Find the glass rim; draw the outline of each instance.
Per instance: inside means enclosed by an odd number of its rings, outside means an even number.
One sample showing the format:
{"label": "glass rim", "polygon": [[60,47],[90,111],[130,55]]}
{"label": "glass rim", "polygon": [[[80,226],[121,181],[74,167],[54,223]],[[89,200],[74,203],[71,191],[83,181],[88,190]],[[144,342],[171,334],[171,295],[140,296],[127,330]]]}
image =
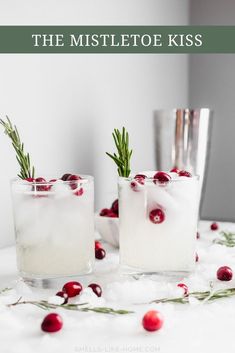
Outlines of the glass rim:
{"label": "glass rim", "polygon": [[[193,175],[190,177],[183,176],[176,179],[170,179],[169,181],[163,182],[162,183],[153,177],[145,177],[144,180],[151,181],[155,180],[159,182],[157,184],[161,185],[162,184],[166,184],[174,182],[181,182],[191,180],[200,180],[200,176],[196,174],[197,175]],[[131,181],[139,179],[134,177],[124,177],[120,176],[119,175],[118,180],[122,180]]]}
{"label": "glass rim", "polygon": [[62,183],[66,185],[69,185],[76,182],[79,183],[85,183],[94,181],[94,177],[90,175],[80,174],[78,175],[83,179],[73,180],[67,180],[65,181],[59,178],[51,178],[48,182],[47,180],[44,182],[39,182],[33,181],[31,182],[24,179],[22,179],[19,177],[11,178],[10,181],[11,184],[17,184],[15,183],[22,185],[34,185],[38,186],[43,185],[52,185],[56,182],[54,181],[49,181],[55,179],[56,179],[57,182],[58,180]]}

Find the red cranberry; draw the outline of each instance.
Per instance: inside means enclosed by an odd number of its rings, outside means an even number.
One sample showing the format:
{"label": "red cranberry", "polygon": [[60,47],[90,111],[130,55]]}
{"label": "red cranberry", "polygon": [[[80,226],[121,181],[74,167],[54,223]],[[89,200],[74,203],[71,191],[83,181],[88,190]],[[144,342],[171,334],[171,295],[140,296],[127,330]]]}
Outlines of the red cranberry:
{"label": "red cranberry", "polygon": [[101,216],[107,216],[110,211],[110,209],[106,208],[105,208],[101,210],[99,214]]}
{"label": "red cranberry", "polygon": [[148,311],[144,316],[142,320],[142,324],[145,330],[150,331],[156,331],[160,329],[163,325],[164,320],[162,314],[159,312],[155,310],[150,310],[152,311]]}
{"label": "red cranberry", "polygon": [[56,293],[56,296],[58,296],[64,299],[64,300],[63,304],[67,304],[68,302],[68,294],[67,293],[63,291],[60,291]]}
{"label": "red cranberry", "polygon": [[217,271],[217,278],[222,281],[229,281],[231,280],[233,276],[233,272],[231,268],[227,266],[224,266],[220,267]]}
{"label": "red cranberry", "polygon": [[42,331],[46,332],[50,332],[51,333],[59,331],[63,326],[63,322],[61,317],[59,314],[55,313],[49,313],[44,319],[41,325],[41,327]]}
{"label": "red cranberry", "polygon": [[36,181],[34,180],[36,179],[29,177],[31,178],[26,178],[25,180],[31,183]]}
{"label": "red cranberry", "polygon": [[106,251],[102,248],[97,248],[99,249],[95,249],[95,255],[96,259],[102,260],[106,255]]}
{"label": "red cranberry", "polygon": [[101,288],[98,284],[93,283],[87,286],[90,288],[91,288],[94,293],[99,297],[101,297],[102,293],[102,289]]}
{"label": "red cranberry", "polygon": [[114,218],[118,218],[118,215],[111,210],[110,210],[107,215],[107,217]]}
{"label": "red cranberry", "polygon": [[215,222],[213,222],[210,227],[212,231],[215,231],[219,229],[219,225]]}
{"label": "red cranberry", "polygon": [[171,179],[171,176],[168,174],[164,172],[162,172],[160,171],[155,174],[153,178],[153,182],[156,184],[157,183],[164,184],[168,183]]}
{"label": "red cranberry", "polygon": [[175,173],[177,173],[177,175],[180,171],[178,168],[174,167],[174,168],[170,170],[170,172]]}
{"label": "red cranberry", "polygon": [[63,291],[66,292],[69,298],[74,297],[78,295],[79,295],[82,290],[82,286],[79,282],[73,281],[69,282],[67,282],[63,287]]}
{"label": "red cranberry", "polygon": [[36,188],[37,191],[48,191],[50,189],[50,185],[44,185],[42,184],[46,184],[46,180],[44,178],[40,177],[39,177],[35,179],[35,182],[43,185],[37,185]]}
{"label": "red cranberry", "polygon": [[95,250],[101,248],[102,248],[102,244],[98,241],[95,241]]}
{"label": "red cranberry", "polygon": [[196,239],[200,239],[200,233],[198,231],[196,234]]}
{"label": "red cranberry", "polygon": [[[52,179],[48,182],[51,183],[53,183],[57,181],[57,179]],[[52,186],[53,185],[48,185],[48,191],[51,190]]]}
{"label": "red cranberry", "polygon": [[139,178],[141,179],[136,179],[131,181],[130,184],[131,189],[136,192],[140,191],[140,185],[144,185],[144,179]]}
{"label": "red cranberry", "polygon": [[119,213],[119,202],[117,198],[112,204],[111,209],[113,212],[114,213],[118,215]]}
{"label": "red cranberry", "polygon": [[151,222],[155,224],[159,224],[163,222],[165,219],[165,213],[159,208],[157,209],[152,210],[149,214],[149,218]]}
{"label": "red cranberry", "polygon": [[78,175],[70,175],[67,179],[67,181],[70,181],[69,186],[70,184],[71,189],[73,190],[77,189],[78,185],[77,181],[83,179]]}
{"label": "red cranberry", "polygon": [[183,283],[178,283],[180,284],[176,285],[184,290],[184,296],[188,296],[189,292],[188,287],[187,285]]}
{"label": "red cranberry", "polygon": [[198,262],[199,261],[199,257],[197,253],[195,255],[195,261]]}
{"label": "red cranberry", "polygon": [[72,175],[68,173],[64,174],[61,178],[61,180],[66,181],[67,181],[68,177]]}
{"label": "red cranberry", "polygon": [[148,177],[146,175],[142,174],[138,174],[136,175],[135,175],[134,179],[145,179]]}
{"label": "red cranberry", "polygon": [[74,192],[74,195],[78,196],[82,196],[84,192],[84,190],[85,189],[81,188],[80,189]]}
{"label": "red cranberry", "polygon": [[183,170],[181,170],[178,174],[179,176],[192,177],[192,174],[190,172]]}

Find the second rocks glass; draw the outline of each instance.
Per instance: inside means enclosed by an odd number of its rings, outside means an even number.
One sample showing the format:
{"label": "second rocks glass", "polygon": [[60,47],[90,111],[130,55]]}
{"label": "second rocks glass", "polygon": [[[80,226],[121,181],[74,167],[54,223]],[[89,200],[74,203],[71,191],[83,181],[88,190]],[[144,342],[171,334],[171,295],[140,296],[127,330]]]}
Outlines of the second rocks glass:
{"label": "second rocks glass", "polygon": [[155,273],[164,272],[175,273],[188,272],[193,270],[195,265],[195,244],[197,228],[199,199],[198,176],[193,177],[188,173],[184,174],[158,172],[157,174],[149,172],[146,175],[140,174],[133,178],[119,178],[119,206],[120,228],[120,257],[121,269],[127,273]]}

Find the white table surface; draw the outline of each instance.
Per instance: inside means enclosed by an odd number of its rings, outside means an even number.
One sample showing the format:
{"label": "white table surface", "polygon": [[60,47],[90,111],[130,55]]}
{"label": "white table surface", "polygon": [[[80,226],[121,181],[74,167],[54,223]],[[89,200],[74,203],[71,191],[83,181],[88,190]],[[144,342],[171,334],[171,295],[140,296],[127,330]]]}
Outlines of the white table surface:
{"label": "white table surface", "polygon": [[[104,314],[93,313],[73,312],[62,309],[57,310],[63,318],[64,326],[61,331],[53,334],[43,333],[40,328],[41,323],[47,312],[31,305],[22,305],[9,308],[5,305],[15,301],[21,296],[25,299],[47,299],[58,290],[47,290],[31,289],[18,280],[14,247],[0,249],[0,289],[9,286],[14,289],[0,296],[0,353],[41,352],[49,353],[72,352],[178,352],[182,353],[235,352],[235,298],[224,299],[209,303],[200,303],[195,300],[188,304],[143,304],[160,297],[181,295],[181,289],[176,286],[178,281],[161,277],[151,279],[147,277],[137,280],[130,278],[120,278],[116,271],[118,263],[118,251],[104,244],[107,251],[107,256],[104,260],[96,262],[96,274],[83,281],[84,287],[89,282],[95,281],[103,286],[103,298],[98,298],[85,294],[79,300],[90,300],[93,305],[135,310],[134,314],[116,316]],[[208,290],[210,281],[213,281],[215,289],[231,287],[235,287],[235,278],[229,282],[221,282],[216,279],[216,270],[223,265],[229,265],[235,272],[235,248],[230,248],[212,243],[213,239],[218,236],[218,232],[211,232],[209,226],[211,222],[201,222],[200,227],[201,239],[197,241],[197,249],[199,256],[199,262],[196,267],[196,271],[186,278],[180,280],[189,286],[190,291],[201,290]],[[163,328],[157,332],[149,333],[142,328],[141,321],[144,313],[151,309],[156,309],[162,312],[165,319]],[[235,231],[235,224],[227,223],[219,223],[221,230],[228,230]]]}

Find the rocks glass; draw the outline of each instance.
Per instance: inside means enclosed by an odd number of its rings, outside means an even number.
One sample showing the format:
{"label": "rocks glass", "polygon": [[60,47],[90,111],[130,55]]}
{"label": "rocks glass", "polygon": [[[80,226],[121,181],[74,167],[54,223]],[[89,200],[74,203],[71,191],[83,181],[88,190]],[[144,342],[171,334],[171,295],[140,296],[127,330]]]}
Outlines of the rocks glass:
{"label": "rocks glass", "polygon": [[176,173],[170,173],[158,172],[168,175],[170,178],[165,180],[160,178],[156,179],[156,172],[144,172],[143,174],[130,178],[119,178],[119,208],[120,230],[120,260],[122,272],[131,273],[153,273],[164,272],[175,273],[188,272],[193,270],[195,265],[195,244],[197,227],[199,200],[199,178],[196,176],[191,177],[185,176],[180,176]]}
{"label": "rocks glass", "polygon": [[25,281],[33,285],[38,283],[47,286],[51,279],[87,274],[92,271],[94,260],[94,194],[93,177],[89,176],[83,176],[78,180],[67,181],[59,180],[53,180],[49,182],[29,182],[24,180],[16,179],[12,181],[12,193],[15,229],[17,258],[17,264],[20,275]]}

